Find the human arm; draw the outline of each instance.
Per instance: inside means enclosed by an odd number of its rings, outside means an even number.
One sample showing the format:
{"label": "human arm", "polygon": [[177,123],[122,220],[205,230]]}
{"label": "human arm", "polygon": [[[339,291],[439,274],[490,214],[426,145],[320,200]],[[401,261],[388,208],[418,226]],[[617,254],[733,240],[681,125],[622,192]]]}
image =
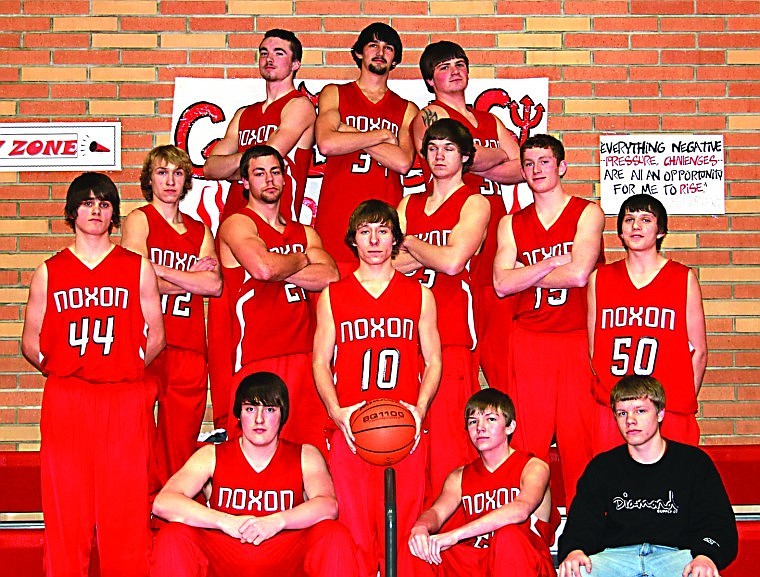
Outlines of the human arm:
{"label": "human arm", "polygon": [[461,502],[461,484],[463,467],[460,467],[449,474],[444,484],[441,494],[429,509],[425,510],[416,521],[410,532],[408,543],[411,554],[429,563],[440,564],[441,560],[440,553],[442,549],[436,534],[440,529],[445,521],[453,514]]}
{"label": "human arm", "polygon": [[383,166],[401,175],[406,174],[411,168],[414,160],[415,152],[415,148],[411,132],[411,124],[417,114],[418,110],[417,106],[413,102],[408,102],[402,123],[398,130],[395,144],[387,141],[376,145],[365,148],[365,150],[372,158]]}
{"label": "human arm", "polygon": [[587,328],[589,348],[589,358],[593,360],[594,350],[594,340],[596,324],[596,283],[597,271],[595,270],[590,274],[587,289]]}
{"label": "human arm", "polygon": [[317,324],[314,337],[313,354],[313,374],[316,388],[329,416],[343,433],[350,450],[355,453],[354,437],[350,425],[351,414],[366,403],[362,402],[348,407],[341,407],[339,404],[331,366],[334,350],[336,337],[333,316],[330,301],[330,286],[323,290],[319,298],[317,308]]}
{"label": "human arm", "polygon": [[450,275],[456,275],[464,269],[470,259],[479,249],[485,236],[490,216],[490,205],[486,198],[479,194],[472,194],[465,202],[461,210],[459,220],[452,229],[444,246],[430,244],[412,235],[405,235],[403,246],[410,255],[423,266]]}
{"label": "human arm", "polygon": [[[406,274],[412,273],[423,266],[407,251],[405,242],[399,248],[399,252],[392,262],[394,268],[400,272]],[[410,196],[403,197],[397,209],[401,231],[405,232],[407,229],[406,217],[405,213]]]}
{"label": "human arm", "polygon": [[374,129],[363,132],[342,122],[339,109],[339,94],[337,85],[327,85],[320,93],[318,106],[319,110],[315,126],[316,141],[320,152],[326,156],[338,156],[363,151],[385,167],[400,174],[406,174],[412,165],[414,154],[414,149],[409,131],[409,127],[418,109],[413,103],[408,103],[402,123],[398,130],[398,136],[387,128]]}
{"label": "human arm", "polygon": [[308,253],[304,252],[293,252],[286,254],[269,251],[264,241],[259,235],[256,225],[251,219],[239,214],[235,214],[226,219],[220,228],[219,235],[221,248],[220,253],[228,250],[234,260],[246,270],[254,279],[266,282],[274,282],[283,281],[305,268],[310,264]]}
{"label": "human arm", "polygon": [[[155,263],[151,263],[158,278],[159,294],[180,294],[188,292],[205,296],[220,296],[222,288],[222,282],[214,246],[214,240],[209,228],[204,226],[205,231],[204,237],[197,260],[186,270],[180,270]],[[147,243],[149,228],[147,217],[142,210],[134,210],[127,216],[121,227],[121,246],[148,258],[149,254]]]}
{"label": "human arm", "polygon": [[239,120],[245,108],[244,106],[236,111],[227,127],[224,137],[214,145],[209,157],[204,164],[203,170],[205,178],[211,180],[236,180],[240,178],[239,167],[242,153],[238,152]]}
{"label": "human arm", "polygon": [[326,156],[336,156],[354,153],[379,144],[386,143],[396,145],[398,141],[389,129],[379,129],[362,132],[342,123],[339,108],[339,94],[337,85],[331,84],[324,87],[320,93],[318,103],[318,113],[315,125],[315,135],[318,148],[321,153]]}
{"label": "human arm", "polygon": [[421,352],[424,364],[424,369],[418,394],[416,405],[401,402],[414,414],[416,426],[416,435],[415,444],[412,451],[416,448],[420,435],[421,425],[424,420],[430,405],[437,391],[440,382],[442,365],[440,337],[437,326],[437,310],[435,300],[431,290],[423,286],[419,286],[422,290],[422,304],[420,317],[418,325],[418,330]]}
{"label": "human arm", "polygon": [[517,249],[512,226],[512,215],[505,215],[499,222],[497,234],[497,251],[494,259],[493,274],[494,289],[499,297],[515,294],[532,287],[556,268],[570,262],[570,254],[559,255],[548,258],[526,267],[517,261]]}
{"label": "human arm", "polygon": [[[435,536],[433,540],[436,541],[442,551],[465,539],[487,534],[508,525],[519,524],[529,519],[531,515],[543,502],[549,482],[549,468],[547,464],[536,458],[531,458],[523,469],[520,481],[520,494],[509,502],[496,509],[490,511],[480,517],[444,533]],[[431,546],[434,558],[435,546]]]}
{"label": "human arm", "polygon": [[606,518],[607,512],[607,490],[603,481],[607,476],[597,458],[588,465],[578,482],[576,494],[568,511],[567,521],[558,542],[558,557],[563,563],[576,549],[587,556],[605,549]]}
{"label": "human arm", "polygon": [[311,148],[314,143],[314,126],[316,119],[316,111],[310,100],[304,96],[290,100],[283,108],[280,117],[280,124],[269,136],[267,144],[275,148],[284,158],[296,145],[300,148]]}
{"label": "human arm", "polygon": [[21,346],[24,357],[37,369],[42,371],[42,358],[40,348],[40,334],[46,310],[47,300],[47,281],[48,275],[46,263],[42,263],[36,269],[31,280],[25,315]]}
{"label": "human arm", "polygon": [[[688,502],[684,504],[689,524],[685,527],[689,541],[683,548],[689,548],[695,562],[700,556],[707,557],[719,569],[723,569],[735,559],[738,551],[738,536],[734,513],[721,478],[709,456],[699,449],[692,449],[696,455],[688,465],[692,485]],[[705,564],[697,562],[697,566]]]}
{"label": "human arm", "polygon": [[215,469],[215,446],[209,444],[196,451],[188,460],[182,468],[169,479],[154,500],[152,510],[153,514],[170,522],[182,523],[194,527],[220,530],[229,536],[242,541],[246,541],[241,530],[244,524],[256,518],[250,515],[233,515],[203,505],[194,499],[212,477]]}
{"label": "human arm", "polygon": [[692,352],[691,360],[693,369],[695,396],[699,393],[705,373],[707,362],[707,345],[704,312],[700,286],[694,271],[690,270],[688,274],[687,287],[686,317],[687,335]]}
{"label": "human arm", "polygon": [[497,253],[494,264],[494,284],[497,294],[503,297],[532,287],[549,288],[569,288],[586,286],[588,277],[598,261],[601,248],[601,237],[604,225],[604,216],[599,207],[592,203],[586,207],[579,218],[570,253],[553,256],[525,266],[517,266],[517,250],[512,225],[513,221],[510,215],[503,217],[499,225]]}
{"label": "human arm", "polygon": [[516,140],[511,132],[506,128],[501,120],[494,115],[496,122],[499,148],[487,148],[477,147],[473,165],[471,171],[479,176],[501,184],[516,184],[524,181],[520,160],[520,150]]}
{"label": "human arm", "polygon": [[286,279],[304,289],[317,292],[322,290],[330,283],[339,280],[340,276],[336,265],[333,259],[323,248],[321,238],[311,226],[305,226],[307,241],[306,254],[310,263]]}
{"label": "human arm", "polygon": [[144,360],[147,367],[166,346],[163,317],[158,289],[157,277],[149,260],[143,257],[141,261],[140,276],[140,304],[147,328],[147,339]]}

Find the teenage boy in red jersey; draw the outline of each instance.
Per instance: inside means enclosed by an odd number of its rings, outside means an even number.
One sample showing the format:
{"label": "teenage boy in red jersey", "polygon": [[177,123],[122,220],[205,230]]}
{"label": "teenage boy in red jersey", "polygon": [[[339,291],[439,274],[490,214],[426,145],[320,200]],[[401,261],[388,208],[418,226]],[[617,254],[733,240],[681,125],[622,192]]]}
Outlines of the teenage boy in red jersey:
{"label": "teenage boy in red jersey", "polygon": [[140,178],[142,192],[148,204],[133,211],[123,222],[121,245],[149,259],[152,263],[159,282],[167,346],[146,371],[148,375],[156,380],[158,387],[158,403],[156,452],[159,479],[162,484],[186,462],[195,449],[207,402],[208,378],[203,296],[217,297],[221,294],[222,282],[211,232],[204,224],[181,212],[178,205],[192,186],[192,164],[187,153],[172,145],[162,145],[151,150],[144,161]]}
{"label": "teenage boy in red jersey", "polygon": [[438,327],[441,339],[443,365],[438,397],[430,412],[430,495],[439,494],[446,476],[454,469],[470,461],[474,456],[471,446],[459,429],[459,409],[479,387],[475,374],[473,350],[476,344],[469,263],[481,246],[487,230],[490,208],[487,199],[465,185],[462,175],[470,166],[474,152],[472,136],[462,124],[452,119],[440,119],[426,130],[423,146],[433,177],[427,193],[408,195],[399,206],[399,217],[406,234],[400,255],[393,265],[400,271],[413,274],[418,281],[431,289],[441,307],[445,307],[446,313],[439,316]]}
{"label": "teenage boy in red jersey", "polygon": [[[318,391],[332,421],[329,464],[335,483],[341,521],[349,528],[357,543],[363,577],[376,577],[379,568],[384,576],[384,467],[367,463],[357,455],[350,426],[351,415],[368,401],[380,398],[392,398],[400,401],[413,413],[417,427],[417,440],[411,454],[394,466],[398,485],[397,502],[399,534],[407,533],[422,509],[425,490],[427,455],[426,435],[420,435],[420,430],[437,389],[441,370],[440,349],[434,297],[429,290],[393,269],[392,262],[403,239],[395,209],[382,201],[370,200],[360,204],[350,218],[345,242],[359,259],[357,270],[325,288],[318,303],[317,328],[314,339],[314,376]],[[403,577],[426,575],[428,568],[404,549],[398,551],[398,574]]]}
{"label": "teenage boy in red jersey", "polygon": [[[240,421],[242,436],[218,445],[206,445],[195,453],[181,470],[173,476],[155,499],[153,513],[171,522],[161,529],[156,539],[151,570],[151,577],[204,577],[208,575],[264,575],[322,577],[341,575],[356,577],[358,573],[353,541],[345,527],[336,522],[337,504],[331,479],[323,457],[314,446],[289,443],[278,436],[289,415],[289,399],[286,386],[278,376],[266,371],[246,376],[237,388],[233,412]],[[193,498],[211,482],[208,506],[201,505]]]}
{"label": "teenage boy in red jersey", "polygon": [[152,460],[151,441],[155,434],[151,402],[156,396],[155,384],[145,377],[145,366],[155,359],[165,345],[163,323],[156,276],[149,260],[112,243],[109,232],[120,224],[120,203],[116,187],[106,175],[89,172],[76,177],[67,190],[65,216],[75,235],[73,244],[41,264],[32,276],[22,338],[22,354],[47,377],[41,408],[41,483],[45,533],[44,566],[46,575],[87,576],[94,534],[96,538],[102,575],[143,577],[147,572],[150,543],[149,467]]}
{"label": "teenage boy in red jersey", "polygon": [[[487,388],[474,394],[465,405],[465,423],[469,438],[479,455],[474,461],[453,471],[447,478],[442,492],[431,507],[422,514],[411,531],[408,545],[413,554],[431,564],[441,566],[443,576],[458,576],[470,573],[490,577],[503,574],[506,567],[511,577],[547,577],[556,575],[549,549],[559,522],[559,514],[552,506],[549,491],[549,467],[543,461],[510,447],[509,437],[516,429],[514,404],[507,395],[494,388]],[[459,509],[463,519],[461,524],[441,533],[441,526]]]}
{"label": "teenage boy in red jersey", "polygon": [[[239,166],[244,151],[255,145],[270,145],[287,159],[281,208],[287,220],[298,220],[313,152],[315,111],[310,99],[295,89],[294,80],[301,63],[303,49],[301,43],[291,31],[279,29],[268,30],[259,46],[259,73],[265,81],[266,99],[239,109],[231,120],[224,138],[216,144],[204,166],[205,178],[232,180],[220,222],[247,205]],[[226,427],[229,419],[234,422],[229,413],[229,400],[235,388],[232,382],[232,369],[229,355],[231,327],[227,313],[227,294],[223,292],[221,298],[210,301],[208,318],[210,387],[213,409],[214,424],[218,428]]]}
{"label": "teenage boy in red jersey", "polygon": [[396,206],[402,197],[401,177],[411,169],[414,156],[414,149],[410,133],[410,125],[418,111],[416,105],[401,98],[387,87],[389,73],[402,61],[402,42],[397,32],[385,23],[374,23],[363,29],[351,50],[351,54],[360,71],[358,80],[342,85],[327,85],[320,91],[318,116],[315,127],[318,148],[327,158],[315,225],[324,240],[325,248],[336,261],[342,276],[353,272],[357,265],[356,258],[343,243],[342,231],[353,211],[361,201],[375,198]]}
{"label": "teenage boy in red jersey", "polygon": [[514,214],[504,217],[499,226],[498,250],[494,265],[494,285],[499,296],[518,294],[510,349],[512,380],[509,391],[523,422],[530,424],[517,430],[513,443],[516,448],[529,452],[548,462],[549,448],[554,437],[562,459],[564,487],[569,504],[572,500],[577,480],[591,457],[590,426],[594,404],[591,394],[591,375],[588,359],[585,288],[591,271],[603,261],[602,242],[604,216],[598,205],[564,191],[561,180],[567,169],[563,147],[560,141],[548,135],[538,135],[528,138],[521,148],[522,172],[533,193],[534,203]]}
{"label": "teenage boy in red jersey", "polygon": [[594,393],[597,402],[593,442],[594,454],[621,444],[621,438],[608,404],[610,392],[619,378],[631,374],[655,377],[662,383],[668,396],[668,404],[662,426],[663,435],[671,440],[694,445],[698,444],[700,434],[695,414],[698,408],[697,399],[707,363],[707,346],[704,313],[699,283],[693,270],[663,256],[659,251],[667,231],[667,213],[660,201],[650,195],[640,194],[628,197],[621,206],[617,222],[618,234],[626,250],[626,258],[601,268],[591,274],[588,289],[588,325],[590,353],[595,374]]}
{"label": "teenage boy in red jersey", "polygon": [[412,125],[415,146],[423,158],[423,170],[429,170],[422,145],[425,129],[440,118],[451,118],[462,123],[472,134],[475,146],[475,152],[472,165],[463,176],[464,183],[487,198],[492,209],[487,234],[481,251],[472,259],[471,268],[475,323],[478,345],[476,350],[478,362],[489,385],[505,388],[508,383],[507,349],[513,314],[513,298],[497,298],[493,285],[493,263],[497,246],[497,230],[500,219],[507,214],[500,184],[515,184],[523,181],[519,158],[519,146],[515,137],[495,114],[475,109],[466,103],[465,94],[469,79],[469,61],[463,48],[454,42],[443,40],[427,45],[420,58],[420,70],[428,91],[434,92],[436,98],[418,113]]}
{"label": "teenage boy in red jersey", "polygon": [[[307,299],[307,291],[320,292],[329,282],[339,279],[333,259],[324,251],[319,236],[312,227],[284,218],[279,204],[283,190],[284,160],[273,147],[258,145],[246,151],[241,159],[241,172],[248,202],[247,206],[228,218],[218,230],[219,252],[229,308],[228,312],[232,328],[232,347],[227,353],[233,360],[234,380],[238,381],[251,372],[270,371],[287,381],[294,405],[293,418],[283,430],[283,438],[296,442],[312,444],[325,451],[323,427],[326,416],[315,389],[312,372],[312,351],[315,323],[314,314]],[[226,425],[234,430],[238,424],[231,420]],[[231,409],[234,400],[233,396],[227,401]]]}
{"label": "teenage boy in red jersey", "polygon": [[239,171],[240,161],[245,150],[255,145],[268,145],[274,147],[287,161],[281,208],[285,217],[294,220],[299,219],[314,142],[314,125],[316,113],[308,97],[295,89],[294,80],[301,65],[303,47],[293,32],[281,29],[271,29],[266,32],[259,46],[259,74],[265,80],[266,100],[240,108],[235,114],[228,125],[224,138],[215,145],[204,166],[204,176],[209,179],[222,180],[233,180],[220,221],[244,207],[246,203],[243,192],[242,176]]}

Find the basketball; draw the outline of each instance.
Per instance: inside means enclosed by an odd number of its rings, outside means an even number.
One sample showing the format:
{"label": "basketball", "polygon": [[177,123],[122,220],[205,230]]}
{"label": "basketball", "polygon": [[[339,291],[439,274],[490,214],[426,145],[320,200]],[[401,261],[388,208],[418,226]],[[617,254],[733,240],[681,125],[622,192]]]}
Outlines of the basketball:
{"label": "basketball", "polygon": [[396,464],[409,454],[414,444],[416,427],[414,418],[411,412],[399,402],[389,399],[377,399],[367,403],[352,414],[350,424],[355,440],[355,444],[358,455],[371,464],[382,466],[390,466]]}

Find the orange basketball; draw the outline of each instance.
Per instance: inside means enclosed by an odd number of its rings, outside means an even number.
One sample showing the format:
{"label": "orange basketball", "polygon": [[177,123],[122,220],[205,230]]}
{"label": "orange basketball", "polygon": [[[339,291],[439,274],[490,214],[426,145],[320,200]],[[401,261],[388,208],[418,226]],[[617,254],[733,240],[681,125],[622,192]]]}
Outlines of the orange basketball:
{"label": "orange basketball", "polygon": [[377,399],[367,403],[352,414],[350,424],[355,439],[356,453],[369,463],[382,466],[390,466],[396,464],[408,455],[413,446],[416,428],[414,417],[410,411],[399,402],[389,399]]}

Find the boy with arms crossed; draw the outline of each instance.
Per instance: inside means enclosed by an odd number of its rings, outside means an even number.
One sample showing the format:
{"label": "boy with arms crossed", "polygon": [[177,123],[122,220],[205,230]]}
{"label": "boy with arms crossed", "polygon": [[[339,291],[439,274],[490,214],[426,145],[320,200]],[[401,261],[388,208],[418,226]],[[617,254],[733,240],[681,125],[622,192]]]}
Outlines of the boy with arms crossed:
{"label": "boy with arms crossed", "polygon": [[472,136],[462,124],[452,119],[441,119],[428,128],[422,145],[433,176],[427,193],[408,195],[399,206],[399,218],[406,235],[399,255],[393,266],[404,273],[413,273],[415,279],[432,290],[437,302],[446,307],[446,314],[438,317],[438,327],[441,338],[443,366],[437,402],[430,411],[430,467],[431,495],[438,495],[448,473],[472,459],[474,455],[465,435],[451,433],[459,429],[459,408],[479,387],[475,374],[473,351],[476,344],[469,263],[480,247],[486,234],[490,210],[489,203],[484,197],[465,185],[462,175],[470,166],[474,152]]}
{"label": "boy with arms crossed", "polygon": [[523,422],[530,424],[517,430],[514,446],[548,462],[549,448],[555,435],[562,462],[564,488],[569,504],[572,500],[577,480],[591,456],[590,427],[594,403],[591,394],[591,374],[588,361],[585,288],[589,274],[603,260],[602,243],[604,216],[598,205],[564,191],[561,180],[567,169],[564,147],[557,139],[548,135],[537,135],[527,139],[520,149],[523,173],[534,197],[534,203],[514,214],[504,217],[499,226],[498,250],[494,264],[494,285],[499,296],[517,294],[514,325],[510,349],[512,380],[509,391]]}
{"label": "boy with arms crossed", "polygon": [[[233,358],[234,377],[236,381],[253,372],[270,371],[287,380],[294,407],[293,418],[283,431],[283,438],[296,442],[306,442],[325,450],[323,427],[326,416],[314,386],[311,356],[316,319],[307,299],[307,291],[318,292],[339,276],[333,260],[323,249],[319,235],[311,227],[283,217],[280,207],[285,172],[283,159],[274,147],[258,145],[246,150],[240,162],[248,205],[228,218],[219,229],[219,251],[229,308],[228,312],[232,327],[232,350],[226,352]],[[230,419],[227,426],[232,431],[238,424]],[[235,398],[227,399],[230,409]]]}
{"label": "boy with arms crossed", "polygon": [[415,104],[401,98],[389,89],[387,84],[390,73],[402,59],[402,44],[398,33],[387,24],[376,22],[363,29],[350,52],[360,71],[357,81],[341,85],[326,85],[319,95],[319,112],[315,127],[318,148],[327,158],[315,225],[324,240],[325,248],[337,262],[342,277],[356,269],[356,258],[343,243],[342,228],[359,202],[375,198],[396,206],[403,196],[401,178],[411,168],[414,157],[414,149],[410,133],[410,125],[418,110]]}
{"label": "boy with arms crossed", "polygon": [[167,346],[146,371],[148,375],[156,380],[158,387],[158,405],[156,453],[159,479],[162,484],[194,453],[207,402],[208,381],[203,296],[217,297],[221,294],[222,282],[211,232],[204,224],[181,212],[178,205],[192,186],[192,165],[188,154],[171,144],[152,149],[145,159],[140,177],[142,193],[149,204],[136,209],[126,218],[122,227],[121,245],[149,259],[158,275]]}

